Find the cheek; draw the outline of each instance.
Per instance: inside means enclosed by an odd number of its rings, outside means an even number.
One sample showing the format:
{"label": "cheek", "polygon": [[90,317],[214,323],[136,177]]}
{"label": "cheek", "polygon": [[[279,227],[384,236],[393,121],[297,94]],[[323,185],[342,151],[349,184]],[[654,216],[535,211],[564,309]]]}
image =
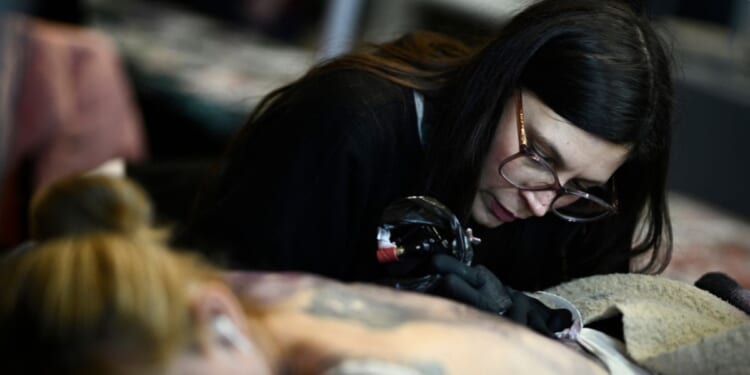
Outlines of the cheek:
{"label": "cheek", "polygon": [[498,170],[499,162],[497,158],[492,155],[488,155],[485,160],[482,166],[481,173],[479,177],[479,189],[487,188],[492,186],[497,185],[499,176]]}
{"label": "cheek", "polygon": [[480,178],[480,187],[504,186],[506,185],[505,181],[500,174],[499,169],[503,161],[515,153],[510,145],[501,138],[496,136],[484,161],[482,166],[482,170]]}

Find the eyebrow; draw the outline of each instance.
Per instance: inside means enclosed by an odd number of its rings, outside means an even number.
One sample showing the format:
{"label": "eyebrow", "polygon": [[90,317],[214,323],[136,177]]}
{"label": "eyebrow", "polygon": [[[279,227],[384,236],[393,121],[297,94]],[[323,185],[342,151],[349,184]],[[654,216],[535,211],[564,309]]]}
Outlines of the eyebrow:
{"label": "eyebrow", "polygon": [[[568,167],[566,162],[559,151],[550,140],[543,135],[537,132],[533,127],[528,127],[529,123],[526,121],[526,131],[531,137],[535,142],[541,144],[541,147],[551,154],[550,156],[559,163],[561,168],[566,168]],[[600,181],[577,177],[575,180],[583,183],[595,185],[606,185],[607,181]]]}

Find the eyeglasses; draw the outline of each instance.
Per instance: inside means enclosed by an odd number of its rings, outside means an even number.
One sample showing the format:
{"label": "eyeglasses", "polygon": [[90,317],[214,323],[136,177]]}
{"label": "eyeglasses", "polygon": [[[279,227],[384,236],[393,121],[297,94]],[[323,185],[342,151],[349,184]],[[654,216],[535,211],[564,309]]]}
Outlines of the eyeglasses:
{"label": "eyeglasses", "polygon": [[598,186],[582,189],[571,188],[561,185],[557,174],[552,166],[528,144],[524,120],[522,95],[519,91],[516,101],[517,122],[520,151],[504,160],[499,167],[499,172],[508,183],[521,190],[538,191],[551,190],[557,192],[550,205],[552,212],[562,219],[572,222],[591,222],[617,213],[618,203],[612,179],[605,186]]}

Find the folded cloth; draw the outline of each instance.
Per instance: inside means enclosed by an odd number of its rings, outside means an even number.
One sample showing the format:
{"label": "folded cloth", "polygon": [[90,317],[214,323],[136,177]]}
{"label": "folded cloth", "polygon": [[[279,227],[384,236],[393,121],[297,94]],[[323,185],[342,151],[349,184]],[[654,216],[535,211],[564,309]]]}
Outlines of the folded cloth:
{"label": "folded cloth", "polygon": [[23,211],[28,204],[25,200],[35,190],[66,176],[86,171],[114,158],[136,161],[146,158],[146,144],[140,116],[116,47],[108,37],[90,29],[39,20],[12,13],[0,14],[0,136],[0,222],[4,223],[0,231],[0,248],[15,245],[23,236]]}
{"label": "folded cloth", "polygon": [[572,281],[547,290],[569,300],[580,310],[584,325],[621,314],[627,354],[636,362],[651,371],[666,374],[746,374],[750,363],[750,317],[742,311],[713,295],[692,285],[656,276],[632,274],[615,274],[590,277]]}
{"label": "folded cloth", "polygon": [[738,308],[748,314],[750,314],[750,290],[742,287],[733,279],[723,273],[715,272],[705,274],[695,282],[695,286],[707,291]]}
{"label": "folded cloth", "polygon": [[131,160],[142,160],[145,156],[146,146],[140,117],[116,47],[108,37],[91,29],[33,19],[28,19],[25,31],[24,60],[23,73],[18,90],[14,115],[13,136],[9,152],[9,168],[25,159],[33,159],[32,186],[38,188],[65,176],[89,170],[108,160],[119,157]]}

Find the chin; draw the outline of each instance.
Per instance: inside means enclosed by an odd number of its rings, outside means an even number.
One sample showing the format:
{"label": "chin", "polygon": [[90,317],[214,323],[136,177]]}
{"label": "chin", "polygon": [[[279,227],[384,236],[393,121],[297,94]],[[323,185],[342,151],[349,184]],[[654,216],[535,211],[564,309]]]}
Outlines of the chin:
{"label": "chin", "polygon": [[480,222],[478,223],[484,227],[491,229],[496,228],[502,225],[504,223],[503,222],[496,219],[492,219],[491,221],[487,222]]}
{"label": "chin", "polygon": [[483,227],[491,229],[498,227],[504,223],[498,219],[490,212],[486,209],[481,201],[480,202],[476,202],[472,208],[472,219],[478,224]]}

